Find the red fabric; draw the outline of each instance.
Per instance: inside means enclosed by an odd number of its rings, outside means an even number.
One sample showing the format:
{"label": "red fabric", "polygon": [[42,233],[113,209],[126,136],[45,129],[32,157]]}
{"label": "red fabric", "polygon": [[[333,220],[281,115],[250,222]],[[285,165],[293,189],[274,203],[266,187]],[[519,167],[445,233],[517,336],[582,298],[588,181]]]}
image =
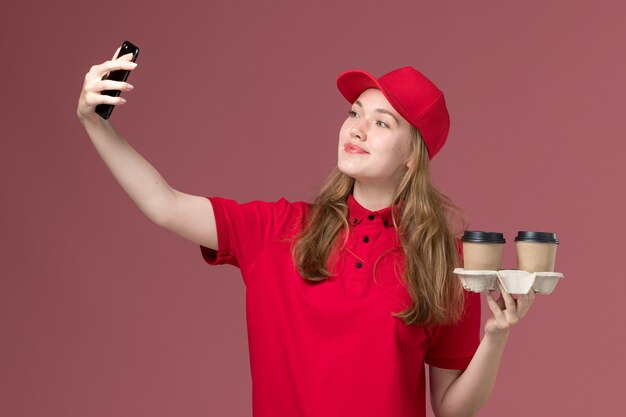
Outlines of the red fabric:
{"label": "red fabric", "polygon": [[[410,305],[410,298],[399,279],[403,266],[403,257],[391,218],[391,208],[372,212],[360,206],[351,195],[348,199],[350,228],[348,244],[341,253],[332,277],[321,283],[311,283],[302,279],[292,262],[289,238],[300,228],[309,211],[309,204],[302,202],[291,203],[284,199],[274,202],[255,201],[243,204],[217,197],[210,197],[216,219],[219,250],[215,251],[201,246],[201,253],[208,264],[231,264],[239,267],[246,286],[246,311],[253,392],[253,416],[258,417],[347,417],[408,417],[425,416],[425,385],[424,362],[442,368],[465,369],[479,344],[480,302],[478,294],[468,293],[465,316],[461,322],[453,326],[428,328],[407,325],[390,313],[401,311]],[[377,264],[376,260],[382,252],[388,252]]]}

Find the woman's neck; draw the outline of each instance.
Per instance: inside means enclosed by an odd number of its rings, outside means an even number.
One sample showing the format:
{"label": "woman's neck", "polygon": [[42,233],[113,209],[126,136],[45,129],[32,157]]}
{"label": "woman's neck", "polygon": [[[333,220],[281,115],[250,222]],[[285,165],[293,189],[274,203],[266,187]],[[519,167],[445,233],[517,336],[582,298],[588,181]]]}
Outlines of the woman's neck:
{"label": "woman's neck", "polygon": [[353,195],[356,201],[363,207],[371,211],[375,211],[390,207],[393,203],[394,191],[389,189],[389,187],[377,187],[363,184],[355,180]]}

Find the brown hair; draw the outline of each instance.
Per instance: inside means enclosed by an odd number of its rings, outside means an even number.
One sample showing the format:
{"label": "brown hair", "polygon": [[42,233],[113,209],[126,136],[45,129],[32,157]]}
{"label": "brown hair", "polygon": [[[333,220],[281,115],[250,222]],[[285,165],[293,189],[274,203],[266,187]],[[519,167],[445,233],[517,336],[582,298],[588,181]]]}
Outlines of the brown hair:
{"label": "brown hair", "polygon": [[[438,324],[449,324],[458,320],[463,310],[463,289],[453,273],[453,269],[461,264],[455,235],[466,228],[467,220],[463,212],[432,184],[427,150],[417,129],[411,126],[412,138],[412,162],[399,184],[392,203],[399,208],[392,211],[393,224],[399,236],[405,260],[405,265],[402,280],[412,300],[411,307],[392,316],[401,318],[407,325],[412,324],[424,326]],[[293,261],[304,280],[318,282],[332,275],[329,269],[347,241],[349,227],[346,199],[353,191],[354,179],[335,168],[323,184],[311,207],[309,215],[300,233],[295,236],[295,243],[292,248]],[[455,219],[461,219],[460,230],[452,230]],[[341,246],[337,241],[343,236]]]}

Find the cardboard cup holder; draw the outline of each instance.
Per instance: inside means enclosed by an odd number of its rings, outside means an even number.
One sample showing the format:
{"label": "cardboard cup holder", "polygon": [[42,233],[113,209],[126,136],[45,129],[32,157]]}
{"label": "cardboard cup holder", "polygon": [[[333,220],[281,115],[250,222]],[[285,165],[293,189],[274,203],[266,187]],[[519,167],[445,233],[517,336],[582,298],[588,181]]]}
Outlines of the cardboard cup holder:
{"label": "cardboard cup holder", "polygon": [[548,295],[552,292],[560,279],[564,278],[563,274],[558,272],[539,272],[531,273],[527,271],[519,270],[465,270],[462,268],[456,268],[453,272],[459,276],[463,286],[466,290],[479,293],[491,290],[498,290],[497,280],[499,281],[507,293],[514,294],[526,294],[532,289],[535,293]]}

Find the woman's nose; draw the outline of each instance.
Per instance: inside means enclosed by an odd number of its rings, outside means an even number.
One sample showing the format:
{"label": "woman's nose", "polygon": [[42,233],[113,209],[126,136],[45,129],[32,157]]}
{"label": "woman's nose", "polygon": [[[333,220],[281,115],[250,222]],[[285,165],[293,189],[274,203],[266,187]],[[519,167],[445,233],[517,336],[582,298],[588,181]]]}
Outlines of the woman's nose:
{"label": "woman's nose", "polygon": [[365,131],[362,127],[362,123],[356,123],[351,127],[350,132],[351,138],[357,138],[360,140],[366,140],[366,135]]}

